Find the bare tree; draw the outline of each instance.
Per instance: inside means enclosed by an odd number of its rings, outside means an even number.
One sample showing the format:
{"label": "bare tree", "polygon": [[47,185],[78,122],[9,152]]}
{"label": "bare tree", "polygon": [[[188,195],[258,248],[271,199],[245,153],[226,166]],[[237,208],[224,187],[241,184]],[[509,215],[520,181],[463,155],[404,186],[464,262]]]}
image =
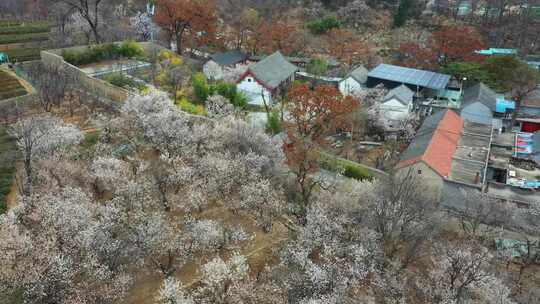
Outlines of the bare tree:
{"label": "bare tree", "polygon": [[[416,252],[417,247],[426,239],[429,234],[435,231],[435,218],[436,202],[430,199],[425,188],[421,182],[421,180],[414,175],[410,169],[409,171],[393,173],[378,186],[375,197],[372,200],[368,220],[369,225],[379,234],[384,246],[386,255],[390,258],[394,257],[401,244],[408,246],[415,246],[409,251],[412,253]],[[412,257],[407,257],[401,262],[409,262]]]}
{"label": "bare tree", "polygon": [[465,208],[459,215],[460,224],[461,228],[466,235],[476,238],[481,238],[486,236],[494,230],[496,226],[504,226],[506,223],[510,214],[509,210],[504,202],[498,200],[479,192],[470,192],[466,194],[465,204]]}
{"label": "bare tree", "polygon": [[99,43],[103,41],[102,40],[99,29],[101,25],[102,21],[102,11],[105,5],[119,2],[119,0],[50,0],[54,3],[63,3],[67,6],[69,10],[78,12],[81,17],[87,22],[92,32],[95,43]]}
{"label": "bare tree", "polygon": [[73,113],[73,104],[71,98],[75,97],[71,91],[75,89],[76,85],[76,78],[73,74],[68,73],[62,68],[55,66],[46,66],[42,63],[32,65],[29,69],[29,76],[36,85],[39,93],[39,103],[44,111],[49,112],[52,110],[53,106],[57,106],[61,104],[66,96],[70,96],[69,108],[71,113]]}

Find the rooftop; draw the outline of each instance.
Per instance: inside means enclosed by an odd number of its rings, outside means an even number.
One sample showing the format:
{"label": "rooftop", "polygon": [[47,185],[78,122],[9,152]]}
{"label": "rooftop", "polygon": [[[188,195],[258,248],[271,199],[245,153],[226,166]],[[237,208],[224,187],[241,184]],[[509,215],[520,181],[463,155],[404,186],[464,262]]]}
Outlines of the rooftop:
{"label": "rooftop", "polygon": [[452,164],[452,157],[457,149],[464,123],[462,119],[452,110],[444,110],[427,117],[411,143],[407,149],[402,155],[397,167],[404,167],[410,165],[419,161],[423,161],[442,177],[448,177]]}
{"label": "rooftop", "polygon": [[450,75],[443,74],[422,70],[386,64],[380,64],[368,73],[368,77],[378,78],[395,82],[428,88],[437,90],[446,88],[447,85],[450,79]]}
{"label": "rooftop", "polygon": [[464,121],[462,133],[456,150],[453,156],[452,164],[448,178],[449,180],[472,185],[478,185],[482,183],[484,175],[487,165],[488,155],[490,151],[491,133],[492,128],[488,125]]}
{"label": "rooftop", "polygon": [[273,54],[254,64],[249,66],[249,70],[254,76],[257,80],[261,82],[265,85],[273,89],[277,87],[284,81],[294,74],[298,69],[296,66],[287,61],[283,55],[278,51]]}
{"label": "rooftop", "polygon": [[516,49],[502,48],[490,48],[488,49],[475,51],[475,53],[482,55],[513,55],[517,54],[517,50]]}
{"label": "rooftop", "polygon": [[404,167],[419,161],[423,161],[441,176],[447,180],[474,186],[479,186],[483,183],[489,155],[492,135],[492,127],[488,125],[466,121],[451,110],[446,110],[427,117],[414,140],[403,154],[398,167]]}
{"label": "rooftop", "polygon": [[413,98],[415,93],[406,86],[405,85],[401,85],[389,91],[383,100],[386,101],[390,99],[395,97],[396,98],[402,103],[406,105],[410,104],[413,100]]}
{"label": "rooftop", "polygon": [[493,112],[497,111],[496,110],[497,94],[484,84],[480,83],[464,90],[462,100],[462,107],[464,107],[475,102],[479,102],[489,108]]}
{"label": "rooftop", "polygon": [[360,65],[349,73],[349,74],[344,77],[344,79],[351,77],[359,83],[362,84],[364,84],[367,80],[368,75],[369,71],[362,65]]}
{"label": "rooftop", "polygon": [[225,66],[234,65],[238,63],[242,62],[246,60],[248,56],[240,51],[238,50],[232,50],[232,51],[217,53],[213,54],[211,57],[212,60],[220,65]]}

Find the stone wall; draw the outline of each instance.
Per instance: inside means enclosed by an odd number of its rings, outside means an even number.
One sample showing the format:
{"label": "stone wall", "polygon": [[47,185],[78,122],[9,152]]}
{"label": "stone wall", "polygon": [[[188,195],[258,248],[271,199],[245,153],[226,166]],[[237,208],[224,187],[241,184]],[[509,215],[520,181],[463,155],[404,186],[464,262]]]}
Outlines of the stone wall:
{"label": "stone wall", "polygon": [[126,100],[131,93],[125,89],[117,87],[97,78],[89,76],[77,67],[67,62],[59,55],[56,53],[61,53],[61,50],[54,50],[50,51],[41,51],[41,59],[44,65],[48,67],[53,67],[62,69],[75,78],[80,82],[82,88],[94,95],[99,96],[118,102],[122,102]]}
{"label": "stone wall", "polygon": [[[85,46],[78,46],[60,49],[54,49],[43,51],[41,51],[41,61],[47,66],[58,67],[64,69],[79,80],[83,89],[88,90],[91,94],[118,102],[124,102],[132,93],[125,89],[117,87],[97,78],[88,75],[77,67],[65,61],[61,55],[63,51],[74,51],[78,52],[83,51],[91,46],[87,45]],[[139,42],[139,44],[143,49],[147,56],[152,56],[165,48],[157,44],[150,42]],[[116,42],[119,44],[122,42]]]}

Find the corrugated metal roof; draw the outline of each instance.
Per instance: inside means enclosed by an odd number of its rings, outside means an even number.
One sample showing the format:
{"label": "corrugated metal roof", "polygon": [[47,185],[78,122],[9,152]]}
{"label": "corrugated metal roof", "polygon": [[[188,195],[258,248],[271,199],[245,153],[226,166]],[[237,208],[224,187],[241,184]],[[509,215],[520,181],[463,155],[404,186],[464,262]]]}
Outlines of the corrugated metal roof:
{"label": "corrugated metal roof", "polygon": [[450,75],[443,74],[422,70],[386,64],[381,64],[368,73],[368,77],[371,77],[381,79],[417,86],[425,87],[437,90],[446,88],[447,85],[450,79]]}

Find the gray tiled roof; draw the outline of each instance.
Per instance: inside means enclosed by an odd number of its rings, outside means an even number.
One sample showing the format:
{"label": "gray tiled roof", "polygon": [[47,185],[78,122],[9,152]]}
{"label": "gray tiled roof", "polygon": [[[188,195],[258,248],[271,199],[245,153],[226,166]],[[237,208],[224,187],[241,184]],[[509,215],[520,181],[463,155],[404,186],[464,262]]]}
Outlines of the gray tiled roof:
{"label": "gray tiled roof", "polygon": [[384,96],[384,101],[386,101],[394,97],[398,99],[402,104],[406,105],[410,104],[413,100],[414,92],[404,85],[401,85],[389,91],[385,97]]}
{"label": "gray tiled roof", "polygon": [[259,81],[272,88],[276,88],[284,81],[293,75],[298,69],[296,66],[287,61],[283,55],[278,51],[255,64],[251,65],[249,69]]}
{"label": "gray tiled roof", "polygon": [[466,106],[475,102],[480,102],[494,112],[496,111],[496,103],[497,97],[496,93],[483,83],[480,83],[464,90],[462,101],[462,107],[466,107]]}
{"label": "gray tiled roof", "polygon": [[473,102],[464,106],[461,112],[460,116],[464,119],[468,121],[489,125],[491,125],[493,117],[492,110],[482,103],[480,102]]}
{"label": "gray tiled roof", "polygon": [[362,65],[360,65],[348,74],[345,78],[351,77],[359,83],[362,84],[366,83],[368,74],[370,72]]}
{"label": "gray tiled roof", "polygon": [[211,56],[212,60],[220,65],[224,66],[233,65],[244,61],[247,59],[247,55],[238,50],[234,50],[220,53],[216,53]]}
{"label": "gray tiled roof", "polygon": [[425,153],[440,122],[443,118],[447,110],[443,110],[438,112],[437,112],[430,116],[427,116],[424,121],[413,140],[407,148],[403,153],[400,158],[402,161],[419,157]]}

